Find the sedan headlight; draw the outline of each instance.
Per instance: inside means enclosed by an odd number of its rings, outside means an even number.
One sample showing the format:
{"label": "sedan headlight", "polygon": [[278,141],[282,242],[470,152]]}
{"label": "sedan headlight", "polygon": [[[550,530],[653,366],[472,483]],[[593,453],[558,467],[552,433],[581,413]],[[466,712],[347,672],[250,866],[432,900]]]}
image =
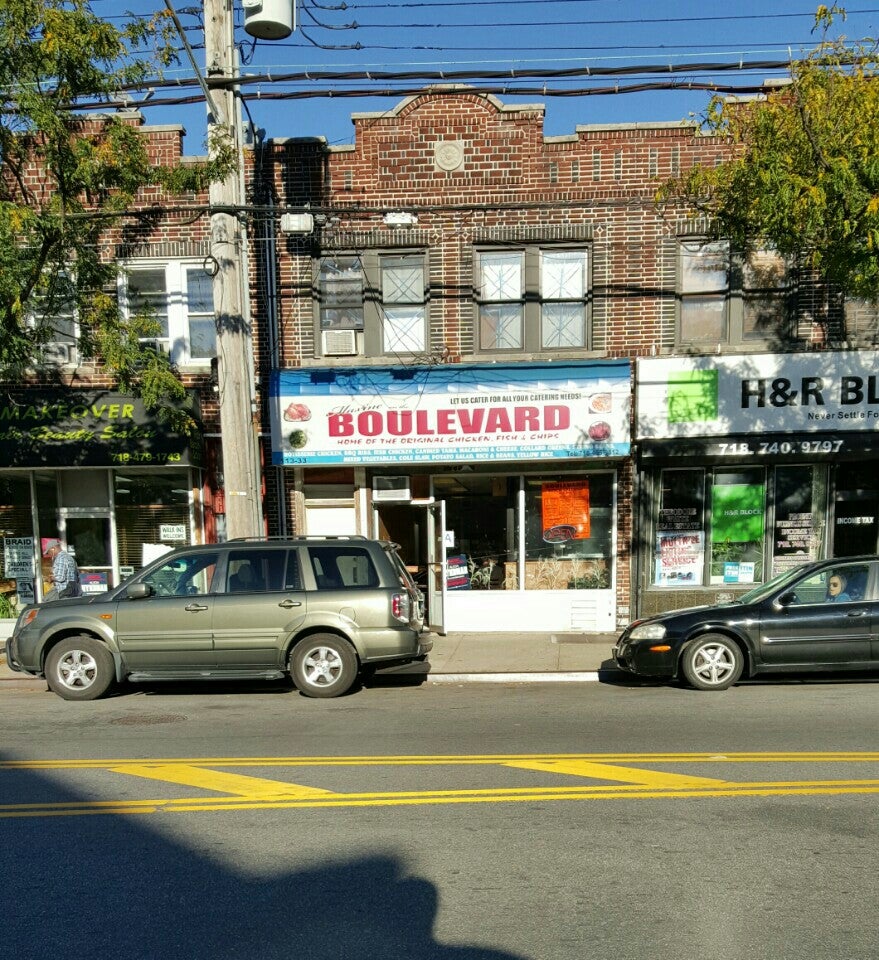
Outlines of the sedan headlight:
{"label": "sedan headlight", "polygon": [[656,640],[663,639],[666,634],[666,627],[661,623],[652,623],[648,622],[639,625],[634,628],[629,635],[629,638],[633,640]]}

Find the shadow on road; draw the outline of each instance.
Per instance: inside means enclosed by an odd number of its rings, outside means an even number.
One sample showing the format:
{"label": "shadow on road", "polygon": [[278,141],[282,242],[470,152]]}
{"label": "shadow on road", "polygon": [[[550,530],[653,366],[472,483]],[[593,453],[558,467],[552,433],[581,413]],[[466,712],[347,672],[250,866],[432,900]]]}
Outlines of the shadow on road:
{"label": "shadow on road", "polygon": [[[243,827],[252,830],[255,811],[214,815],[217,831],[200,840],[217,859],[200,854],[196,844],[178,845],[167,834],[186,831],[188,814],[161,814],[163,831],[149,829],[147,818],[112,815],[25,817],[11,818],[8,810],[0,816],[0,863],[5,879],[2,955],[20,960],[73,957],[86,960],[347,960],[525,960],[487,947],[447,946],[436,942],[432,933],[438,910],[438,891],[430,881],[408,874],[402,859],[384,854],[332,861],[299,853],[299,843],[314,837],[308,830],[333,828],[334,811],[289,811],[289,825],[270,847],[277,858],[263,863],[249,862],[250,874],[220,863],[221,858],[235,859],[222,842],[222,831]],[[80,803],[91,798],[68,791],[51,778],[29,770],[3,769],[0,761],[4,803]],[[300,869],[280,873],[284,859],[303,863]]]}
{"label": "shadow on road", "polygon": [[[746,686],[775,686],[879,683],[879,673],[875,670],[835,670],[823,671],[815,670],[799,672],[786,672],[782,674],[764,674],[751,678],[746,677],[739,680],[732,688]],[[695,693],[702,693],[679,679],[638,676],[621,670],[612,659],[601,662],[598,673],[599,681],[612,686],[629,688],[650,687],[648,688],[673,687]]]}

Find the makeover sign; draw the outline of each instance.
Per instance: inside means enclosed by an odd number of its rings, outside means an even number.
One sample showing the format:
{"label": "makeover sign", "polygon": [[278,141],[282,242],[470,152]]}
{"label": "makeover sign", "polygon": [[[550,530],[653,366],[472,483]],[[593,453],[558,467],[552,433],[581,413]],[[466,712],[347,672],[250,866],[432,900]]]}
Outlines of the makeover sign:
{"label": "makeover sign", "polygon": [[630,449],[630,365],[628,361],[548,363],[457,365],[442,367],[304,369],[273,372],[271,382],[273,463],[277,465],[368,464],[575,459],[628,456]]}

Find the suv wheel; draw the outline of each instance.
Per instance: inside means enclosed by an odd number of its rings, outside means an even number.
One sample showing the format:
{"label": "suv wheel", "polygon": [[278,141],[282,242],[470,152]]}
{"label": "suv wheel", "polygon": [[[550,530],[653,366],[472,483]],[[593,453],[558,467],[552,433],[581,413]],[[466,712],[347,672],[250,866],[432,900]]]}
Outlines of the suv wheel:
{"label": "suv wheel", "polygon": [[357,660],[354,650],[347,641],[329,634],[317,634],[304,639],[294,649],[290,658],[290,672],[294,682],[300,692],[309,697],[328,698],[339,696],[348,691],[354,682],[357,674]]}
{"label": "suv wheel", "polygon": [[724,690],[737,681],[742,674],[744,663],[742,651],[735,642],[721,635],[708,634],[691,643],[685,650],[682,659],[683,672],[688,682],[695,688],[701,690]]}
{"label": "suv wheel", "polygon": [[97,699],[107,691],[115,679],[115,669],[112,655],[105,645],[96,639],[84,635],[63,640],[52,648],[46,659],[45,676],[50,689],[65,700],[83,701]]}

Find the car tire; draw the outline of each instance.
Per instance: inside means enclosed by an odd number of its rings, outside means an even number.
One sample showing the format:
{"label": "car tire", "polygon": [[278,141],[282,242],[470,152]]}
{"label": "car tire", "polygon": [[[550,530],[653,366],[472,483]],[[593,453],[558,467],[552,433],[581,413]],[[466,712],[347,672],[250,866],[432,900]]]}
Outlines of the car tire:
{"label": "car tire", "polygon": [[355,682],[358,670],[357,657],[353,648],[346,640],[331,634],[315,634],[299,642],[290,655],[290,672],[297,689],[306,696],[317,698],[330,698],[339,696],[347,692]]}
{"label": "car tire", "polygon": [[112,654],[102,642],[87,636],[77,636],[62,640],[52,648],[46,659],[45,674],[48,685],[52,691],[65,700],[76,701],[85,701],[97,699],[104,695],[115,681],[115,667]]}
{"label": "car tire", "polygon": [[727,637],[716,634],[707,634],[690,643],[685,649],[682,658],[682,669],[687,682],[697,690],[725,690],[740,678],[744,667],[744,657],[742,651],[736,643]]}

